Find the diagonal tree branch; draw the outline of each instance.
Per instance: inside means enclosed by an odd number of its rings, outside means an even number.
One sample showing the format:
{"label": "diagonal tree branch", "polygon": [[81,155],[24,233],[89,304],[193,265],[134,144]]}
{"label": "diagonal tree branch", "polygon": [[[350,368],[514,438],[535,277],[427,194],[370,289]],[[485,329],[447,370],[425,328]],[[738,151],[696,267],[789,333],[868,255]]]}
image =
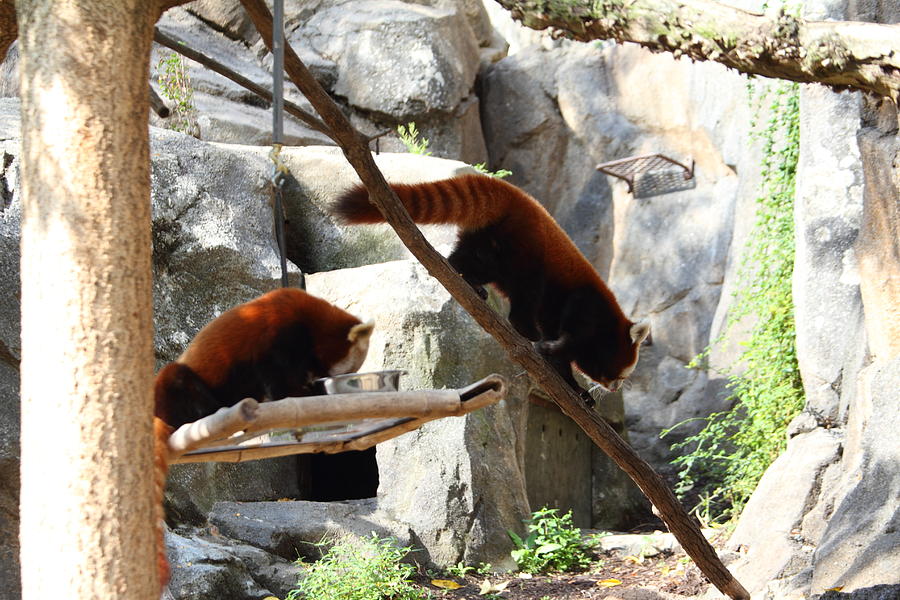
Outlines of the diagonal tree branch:
{"label": "diagonal tree branch", "polygon": [[[358,133],[296,55],[289,44],[285,44],[285,69],[292,81],[305,95],[334,134],[334,138],[368,190],[371,199],[382,212],[401,240],[425,267],[476,320],[484,329],[494,336],[512,358],[526,369],[528,373],[553,399],[564,413],[575,421],[597,445],[629,475],[657,508],[669,528],[701,570],[719,590],[736,600],[749,600],[750,595],[720,561],[715,551],[701,533],[696,523],[683,508],[658,474],[626,444],[596,412],[587,408],[580,398],[563,380],[532,348],[530,344],[483,302],[473,288],[467,284],[433,248],[422,235],[379,171],[365,142],[365,138]],[[272,21],[264,0],[240,0],[266,43],[271,48]]]}
{"label": "diagonal tree branch", "polygon": [[809,21],[781,12],[763,15],[728,6],[711,0],[497,0],[513,17],[532,29],[551,29],[556,36],[581,41],[613,39],[619,42],[634,42],[655,52],[671,52],[675,57],[686,56],[697,61],[715,61],[744,73],[807,83],[821,83],[836,89],[857,89],[900,100],[900,24],[892,25],[847,21],[822,22]]}

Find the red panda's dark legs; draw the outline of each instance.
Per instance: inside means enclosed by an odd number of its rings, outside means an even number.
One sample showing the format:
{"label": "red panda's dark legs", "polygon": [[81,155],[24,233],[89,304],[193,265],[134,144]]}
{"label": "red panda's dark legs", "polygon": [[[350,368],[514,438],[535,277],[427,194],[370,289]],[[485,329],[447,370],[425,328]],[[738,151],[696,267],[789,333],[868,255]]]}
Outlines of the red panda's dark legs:
{"label": "red panda's dark legs", "polygon": [[541,340],[543,332],[538,319],[539,312],[542,306],[548,299],[546,295],[546,279],[543,272],[537,269],[532,269],[522,272],[516,272],[512,278],[508,274],[505,281],[500,282],[509,295],[510,306],[509,320],[518,332],[528,339],[534,341]]}
{"label": "red panda's dark legs", "polygon": [[502,270],[501,249],[495,238],[496,236],[495,227],[490,226],[478,230],[460,231],[459,240],[454,250],[447,259],[450,264],[479,294],[483,299],[488,296],[482,285],[497,282]]}

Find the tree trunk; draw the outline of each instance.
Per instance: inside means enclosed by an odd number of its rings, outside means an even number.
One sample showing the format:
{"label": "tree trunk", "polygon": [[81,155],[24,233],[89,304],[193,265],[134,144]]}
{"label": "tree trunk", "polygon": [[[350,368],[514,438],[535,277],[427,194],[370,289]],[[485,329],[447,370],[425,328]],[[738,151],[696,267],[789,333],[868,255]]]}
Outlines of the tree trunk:
{"label": "tree trunk", "polygon": [[807,83],[818,82],[836,89],[859,89],[900,101],[900,26],[858,22],[821,22],[807,21],[782,12],[763,15],[746,11],[711,0],[548,0],[496,0],[517,19],[532,29],[551,29],[557,36],[582,41],[611,39],[621,42],[633,42],[656,52],[670,52],[676,57],[683,56],[702,61],[711,60],[746,73]]}
{"label": "tree trunk", "polygon": [[159,596],[155,557],[151,419],[153,362],[153,331],[151,294],[148,109],[147,81],[153,26],[160,13],[154,2],[136,0],[61,2],[54,0],[18,0],[17,9],[20,28],[22,120],[22,306],[21,561],[24,598],[156,600]]}

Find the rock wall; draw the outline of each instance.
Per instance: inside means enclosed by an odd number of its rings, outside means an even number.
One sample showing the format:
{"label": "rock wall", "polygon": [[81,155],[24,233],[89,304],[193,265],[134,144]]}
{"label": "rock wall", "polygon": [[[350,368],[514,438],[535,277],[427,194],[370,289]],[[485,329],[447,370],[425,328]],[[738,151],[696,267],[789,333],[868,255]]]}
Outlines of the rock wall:
{"label": "rock wall", "polygon": [[[900,584],[898,519],[900,515],[900,473],[897,469],[898,447],[890,432],[897,427],[897,398],[900,348],[894,335],[900,322],[900,295],[898,289],[900,222],[897,209],[900,186],[897,108],[890,103],[852,93],[838,94],[817,86],[804,86],[801,97],[801,144],[796,217],[797,260],[794,277],[798,355],[807,403],[804,412],[790,425],[788,450],[770,467],[744,511],[729,544],[745,553],[735,568],[744,585],[766,598],[803,598],[837,586],[847,592],[881,584]],[[807,2],[806,13],[809,18],[855,19],[885,22],[900,22],[898,9],[869,3]]]}
{"label": "rock wall", "polygon": [[[510,36],[519,52],[487,69],[482,76],[485,130],[492,163],[514,170],[513,180],[542,200],[607,277],[627,313],[651,318],[655,345],[644,354],[625,398],[630,438],[641,453],[663,471],[672,454],[657,437],[661,428],[723,408],[723,382],[714,375],[685,370],[685,362],[717,335],[728,312],[736,267],[753,215],[759,156],[747,134],[748,108],[741,79],[713,65],[689,65],[627,47],[597,45],[590,48],[563,43],[529,42]],[[839,585],[849,589],[898,581],[896,529],[900,476],[890,465],[897,445],[878,432],[895,421],[896,373],[898,310],[898,241],[897,111],[892,104],[806,85],[801,95],[802,143],[796,209],[797,260],[794,280],[798,352],[807,400],[806,410],[791,424],[789,448],[768,471],[746,510],[730,544],[747,552],[736,568],[741,581],[767,598],[798,597]],[[697,157],[697,184],[692,190],[634,201],[619,182],[598,180],[591,170],[594,163],[655,150]],[[807,17],[897,22],[897,9],[880,3],[806,2]],[[734,364],[736,349],[725,347],[711,355],[712,366]],[[759,8],[752,2],[742,2],[743,9]]]}
{"label": "rock wall", "polygon": [[[555,46],[531,45],[487,68],[481,78],[484,129],[492,164],[513,171],[510,181],[526,189],[549,209],[609,283],[630,318],[650,318],[654,345],[646,349],[624,395],[629,437],[637,450],[656,467],[669,472],[670,444],[694,430],[685,427],[673,439],[659,440],[661,429],[723,408],[722,382],[716,375],[684,368],[719,331],[731,296],[721,292],[736,259],[731,249],[740,248],[752,217],[752,196],[758,176],[757,155],[746,131],[750,116],[744,80],[716,65],[695,65],[631,48],[609,45],[560,43]],[[696,166],[690,188],[650,198],[634,199],[624,183],[595,171],[597,163],[656,151]]]}
{"label": "rock wall", "polygon": [[[674,439],[658,440],[660,429],[728,407],[721,377],[684,367],[720,331],[728,311],[741,249],[752,224],[760,155],[748,133],[750,110],[743,78],[714,64],[695,64],[625,46],[560,42],[514,25],[494,6],[474,1],[323,0],[312,2],[288,2],[288,38],[360,128],[370,134],[414,119],[436,155],[511,169],[512,180],[543,202],[609,282],[629,316],[650,318],[654,337],[624,395],[624,426],[639,453],[666,472]],[[841,584],[848,590],[897,580],[898,472],[896,391],[900,382],[900,244],[898,120],[896,106],[808,85],[802,92],[803,129],[797,205],[797,264],[794,282],[800,364],[809,405],[791,426],[788,449],[765,475],[730,543],[746,552],[736,571],[744,583],[766,598],[797,597]],[[210,514],[222,530],[266,553],[262,559],[244,545],[191,534],[187,542],[169,536],[183,595],[237,589],[283,593],[290,550],[321,533],[278,528],[288,514],[345,515],[348,532],[372,526],[424,547],[434,562],[502,561],[507,549],[493,537],[542,501],[576,507],[580,524],[613,522],[633,500],[604,461],[556,414],[525,402],[529,392],[518,389],[514,399],[489,414],[431,426],[379,448],[380,500],[347,505],[244,505],[240,500],[303,496],[305,466],[293,460],[235,467],[185,467],[170,488],[170,521],[202,525]],[[270,116],[261,102],[228,81],[188,63],[196,90],[201,138],[225,144],[205,143],[154,129],[154,256],[158,359],[171,360],[202,324],[226,308],[272,287],[277,265],[271,238],[265,150],[229,144],[268,144]],[[291,257],[327,295],[358,312],[382,299],[386,323],[371,359],[373,365],[413,365],[409,385],[457,385],[471,362],[509,369],[427,276],[410,264],[388,229],[341,230],[324,215],[323,205],[354,178],[335,149],[287,150]],[[4,158],[0,194],[0,321],[0,533],[15,541],[18,443],[17,108],[3,101],[0,114]],[[270,59],[236,2],[197,2],[167,12],[160,26],[268,86]],[[596,163],[654,151],[697,164],[692,185],[663,196],[633,198],[623,183],[596,172]],[[883,2],[808,0],[807,17],[900,22],[900,8]],[[394,181],[446,177],[469,169],[462,163],[385,155],[379,162]],[[577,454],[565,496],[532,483],[549,477],[540,445]],[[15,598],[15,546],[1,546],[0,582]],[[285,133],[289,144],[329,143],[321,136],[288,117]],[[711,355],[712,366],[733,364],[734,348],[722,348]],[[428,236],[446,251],[454,234],[437,227]],[[268,516],[253,533],[234,513]],[[545,426],[566,438],[559,448],[537,433]],[[224,563],[250,565],[241,576],[221,574]],[[354,266],[352,280],[323,272]],[[254,570],[282,574],[247,584]],[[397,138],[388,135],[381,148],[403,150]],[[425,296],[392,297],[407,286]],[[307,107],[305,100],[288,86],[288,99]],[[503,498],[496,492],[498,480],[514,491]],[[447,322],[460,335],[444,340]],[[756,0],[731,3],[758,10]]]}

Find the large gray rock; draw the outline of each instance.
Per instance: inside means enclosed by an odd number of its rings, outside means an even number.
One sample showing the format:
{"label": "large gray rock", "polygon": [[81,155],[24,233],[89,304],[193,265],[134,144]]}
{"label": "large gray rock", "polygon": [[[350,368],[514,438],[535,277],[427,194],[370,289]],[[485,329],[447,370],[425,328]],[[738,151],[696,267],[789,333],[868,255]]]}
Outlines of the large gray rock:
{"label": "large gray rock", "polygon": [[[283,151],[283,159],[291,173],[284,186],[285,211],[288,221],[286,228],[287,256],[305,272],[326,271],[409,258],[413,257],[388,225],[342,227],[335,223],[327,211],[329,205],[343,192],[359,184],[359,178],[338,148],[313,146],[302,148],[288,148]],[[471,166],[458,161],[409,154],[381,153],[373,158],[390,183],[412,183],[442,179],[475,172]],[[456,239],[455,226],[423,226],[423,232],[438,251],[448,254]],[[255,149],[262,156],[265,149]]]}
{"label": "large gray rock", "polygon": [[496,405],[466,416],[432,422],[415,431],[378,445],[376,453],[379,473],[378,508],[411,529],[433,563],[445,566],[463,561],[469,564],[488,562],[499,568],[511,567],[511,543],[504,531],[518,528],[530,512],[522,469],[525,383],[497,345],[420,265],[409,260],[318,274],[309,277],[308,290],[352,311],[365,305],[365,317],[377,322],[363,370],[402,368],[410,374],[402,380],[402,387],[408,389],[462,386],[494,372],[505,374],[513,384],[509,398]]}
{"label": "large gray rock", "polygon": [[849,415],[841,478],[831,492],[831,511],[816,549],[812,582],[812,592],[843,585],[848,591],[878,583],[900,583],[900,469],[900,448],[895,437],[900,425],[900,413],[897,409],[897,392],[900,388],[900,357],[888,362],[876,363],[861,373],[859,379],[862,389]]}
{"label": "large gray rock", "polygon": [[[350,4],[333,1],[321,2],[290,21],[288,40],[326,88],[345,101],[353,110],[362,129],[370,132],[415,120],[424,137],[431,141],[430,150],[438,155],[479,163],[486,158],[478,117],[478,105],[473,89],[479,62],[479,41],[464,11],[471,12],[471,4],[440,2],[433,6],[389,0],[365,0]],[[388,149],[399,149],[396,140],[385,139]],[[462,119],[448,120],[451,115],[468,115]]]}
{"label": "large gray rock", "polygon": [[321,60],[334,65],[334,93],[345,98],[353,106],[360,109],[394,115],[402,119],[432,111],[451,112],[471,91],[478,63],[477,44],[462,15],[453,11],[394,1],[376,0],[354,2],[352,11],[340,5],[321,8],[292,33],[290,39]]}
{"label": "large gray rock", "polygon": [[822,490],[822,477],[827,468],[840,459],[842,437],[839,433],[819,428],[791,439],[785,452],[769,467],[742,513],[737,527],[729,540],[729,547],[742,550],[742,562],[734,568],[735,577],[751,591],[757,590],[773,580],[791,577],[810,566],[814,547],[800,532],[804,517],[816,501]]}
{"label": "large gray rock", "polygon": [[284,597],[295,585],[303,573],[303,569],[290,560],[279,557],[253,546],[238,543],[216,534],[193,532],[182,534],[166,532],[167,556],[170,564],[171,576],[167,591],[174,600],[188,600],[200,598],[227,598],[231,600],[257,600],[269,596]]}
{"label": "large gray rock", "polygon": [[[473,89],[479,62],[501,55],[506,45],[494,36],[483,6],[476,0],[461,3],[448,0],[405,2],[394,0],[369,0],[351,3],[335,0],[312,3],[288,2],[286,6],[286,38],[326,89],[346,106],[353,124],[370,135],[394,129],[398,123],[416,122],[432,153],[473,163],[484,162],[487,156],[480,121],[479,100]],[[218,2],[197,2],[165,12],[159,27],[266,88],[271,88],[271,57],[236,1]],[[187,59],[186,63],[193,89],[200,137],[208,141],[268,145],[271,139],[271,116],[267,103],[231,81]],[[333,144],[329,139],[287,114],[285,118],[285,141],[287,145]],[[313,113],[304,97],[291,85],[285,85],[285,97]],[[381,138],[380,147],[389,151],[406,151],[396,134]],[[155,45],[153,63],[171,52]],[[152,123],[165,127],[167,121],[151,116]]]}
{"label": "large gray rock", "polygon": [[422,564],[430,562],[428,554],[423,554],[415,534],[410,528],[394,520],[378,507],[374,498],[362,501],[334,502],[290,501],[274,502],[218,502],[209,516],[210,522],[220,534],[264,551],[268,554],[290,560],[317,560],[336,541],[351,535],[361,539],[375,534],[382,538],[394,538],[401,547],[417,545],[416,552],[412,557]]}
{"label": "large gray rock", "polygon": [[[862,318],[858,268],[854,247],[862,216],[863,186],[859,147],[855,137],[859,128],[859,96],[855,94],[836,94],[819,86],[808,86],[801,91],[801,127],[811,134],[801,137],[795,208],[796,250],[793,287],[798,359],[808,408],[828,418],[837,418],[843,377],[852,382],[856,373],[846,371],[848,359],[854,350],[854,336],[848,336],[848,326],[858,330]],[[827,132],[818,126],[827,122]]]}
{"label": "large gray rock", "polygon": [[[155,129],[151,130],[154,269],[155,345],[159,366],[176,358],[201,327],[229,308],[276,287],[280,271],[272,233],[272,212],[269,202],[268,166],[261,154],[244,148],[206,143],[176,132]],[[215,501],[265,499],[299,496],[299,474],[296,460],[281,459],[240,464],[212,463],[172,466],[168,489],[168,517],[171,523],[202,523]]]}
{"label": "large gray rock", "polygon": [[[236,83],[189,59],[182,58],[194,95],[194,102],[198,111],[199,135],[203,140],[245,144],[271,144],[272,118],[268,103]],[[158,25],[162,32],[182,40],[192,48],[216,60],[257,84],[268,89],[273,88],[271,72],[244,40],[235,35],[233,28],[246,32],[245,10],[239,6],[220,5],[215,11],[208,2],[174,8],[165,12]],[[284,124],[284,142],[289,145],[297,145],[330,143],[327,137],[310,129],[292,116],[285,113]],[[151,75],[157,88],[158,62],[172,53],[171,49],[155,44],[151,58]],[[307,100],[292,85],[285,85],[285,98],[307,110],[313,112]],[[170,122],[151,114],[151,122],[164,128]],[[209,26],[215,14],[222,21],[218,28]]]}

